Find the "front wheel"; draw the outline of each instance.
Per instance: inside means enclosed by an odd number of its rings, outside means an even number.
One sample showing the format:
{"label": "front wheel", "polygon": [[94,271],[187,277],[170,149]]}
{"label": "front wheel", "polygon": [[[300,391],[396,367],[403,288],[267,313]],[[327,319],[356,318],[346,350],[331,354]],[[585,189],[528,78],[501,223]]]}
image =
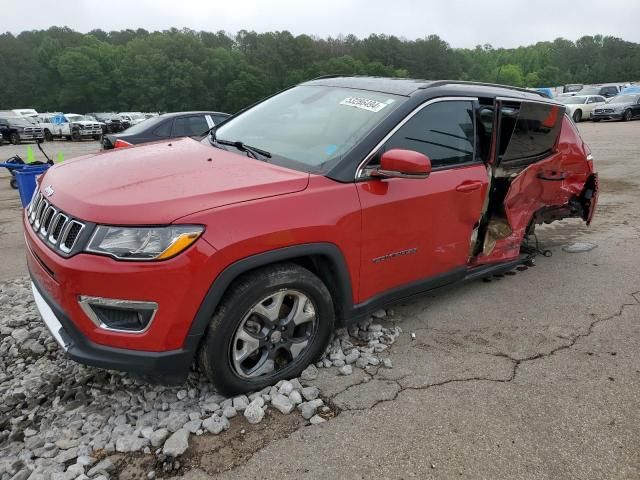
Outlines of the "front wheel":
{"label": "front wheel", "polygon": [[77,142],[81,140],[81,134],[79,130],[74,130],[73,132],[72,130],[71,139],[72,141]]}
{"label": "front wheel", "polygon": [[20,144],[22,142],[18,133],[11,133],[9,139],[11,144],[16,145]]}
{"label": "front wheel", "polygon": [[334,310],[331,295],[322,281],[310,271],[293,263],[284,263],[259,269],[238,279],[229,289],[213,317],[199,351],[198,360],[200,368],[220,392],[229,395],[258,390],[282,380],[297,377],[307,365],[320,357],[328,344],[334,326]]}
{"label": "front wheel", "polygon": [[631,110],[626,110],[623,115],[622,120],[623,121],[628,121],[632,120],[632,114]]}
{"label": "front wheel", "polygon": [[44,135],[45,140],[48,142],[53,141],[53,137],[52,133],[48,130],[45,130]]}
{"label": "front wheel", "polygon": [[580,110],[576,110],[573,115],[573,119],[575,123],[579,123],[582,119],[582,111]]}

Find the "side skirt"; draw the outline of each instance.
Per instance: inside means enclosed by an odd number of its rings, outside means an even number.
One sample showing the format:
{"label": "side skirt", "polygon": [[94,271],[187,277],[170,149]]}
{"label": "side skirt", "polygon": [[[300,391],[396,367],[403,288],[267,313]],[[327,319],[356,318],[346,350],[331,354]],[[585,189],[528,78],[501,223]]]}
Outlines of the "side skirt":
{"label": "side skirt", "polygon": [[352,324],[380,309],[397,302],[421,296],[430,293],[443,291],[449,288],[457,286],[467,282],[502,273],[509,271],[529,261],[534,255],[522,254],[513,260],[489,265],[484,265],[471,268],[463,267],[441,275],[409,284],[381,294],[355,306],[341,322],[344,325]]}

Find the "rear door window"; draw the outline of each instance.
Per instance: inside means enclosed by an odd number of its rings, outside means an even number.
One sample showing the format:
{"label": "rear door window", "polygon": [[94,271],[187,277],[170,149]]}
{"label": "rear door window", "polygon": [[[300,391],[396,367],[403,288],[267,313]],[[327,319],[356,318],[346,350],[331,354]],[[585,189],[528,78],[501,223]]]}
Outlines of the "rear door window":
{"label": "rear door window", "polygon": [[191,116],[178,118],[174,122],[173,135],[174,137],[195,136],[201,135],[209,129],[209,128],[204,115],[199,115],[197,116]]}
{"label": "rear door window", "polygon": [[557,105],[529,102],[500,102],[500,116],[498,148],[498,163],[506,167],[512,167],[530,164],[543,158],[552,152],[557,141],[564,112],[564,107]]}
{"label": "rear door window", "polygon": [[158,137],[163,138],[168,138],[171,136],[171,132],[173,121],[170,119],[158,126],[153,130],[153,134]]}

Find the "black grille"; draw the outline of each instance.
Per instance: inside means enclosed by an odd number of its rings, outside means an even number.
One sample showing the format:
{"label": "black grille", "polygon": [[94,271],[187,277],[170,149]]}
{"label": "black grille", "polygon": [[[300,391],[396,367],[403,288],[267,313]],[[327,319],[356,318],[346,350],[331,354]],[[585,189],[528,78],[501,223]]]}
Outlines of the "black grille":
{"label": "black grille", "polygon": [[92,304],[91,307],[100,321],[111,329],[137,331],[143,330],[147,325],[153,314],[153,310],[141,310],[123,309],[111,307]]}
{"label": "black grille", "polygon": [[82,228],[82,225],[74,221],[71,226],[64,240],[63,245],[67,250],[71,250]]}
{"label": "black grille", "polygon": [[42,228],[44,232],[48,232],[49,228],[51,225],[52,220],[55,214],[55,209],[51,208],[48,208],[45,212],[43,221],[42,222]]}
{"label": "black grille", "polygon": [[67,221],[62,218],[60,218],[57,222],[53,231],[51,234],[51,237],[56,240],[58,239],[66,222]]}

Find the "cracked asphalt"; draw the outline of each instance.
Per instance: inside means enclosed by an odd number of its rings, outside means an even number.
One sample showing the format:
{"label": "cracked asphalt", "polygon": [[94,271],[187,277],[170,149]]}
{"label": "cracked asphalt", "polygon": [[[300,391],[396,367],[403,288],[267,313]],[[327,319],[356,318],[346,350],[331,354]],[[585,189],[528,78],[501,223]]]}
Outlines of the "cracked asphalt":
{"label": "cracked asphalt", "polygon": [[[288,417],[275,418],[266,431],[250,452],[231,442],[225,455],[242,454],[242,459],[214,478],[304,478],[565,479],[640,479],[640,171],[638,167],[640,122],[623,123],[583,123],[578,126],[594,154],[601,181],[599,208],[591,228],[576,220],[564,220],[538,229],[541,245],[553,251],[553,257],[537,257],[536,266],[485,282],[478,281],[392,306],[396,314],[385,323],[399,325],[404,332],[390,350],[393,369],[356,370],[348,377],[323,368],[314,383],[339,414],[321,425],[284,427]],[[9,245],[12,253],[20,250],[18,228],[6,219],[3,246]],[[25,274],[19,262],[14,265],[2,251],[2,275],[13,277]],[[561,247],[574,242],[590,242],[598,245],[589,252],[567,253]],[[188,480],[213,478],[203,470],[193,469],[183,474]],[[140,473],[123,469],[120,478],[132,478]],[[9,195],[2,180],[0,195]],[[202,438],[198,442],[224,441]]]}

